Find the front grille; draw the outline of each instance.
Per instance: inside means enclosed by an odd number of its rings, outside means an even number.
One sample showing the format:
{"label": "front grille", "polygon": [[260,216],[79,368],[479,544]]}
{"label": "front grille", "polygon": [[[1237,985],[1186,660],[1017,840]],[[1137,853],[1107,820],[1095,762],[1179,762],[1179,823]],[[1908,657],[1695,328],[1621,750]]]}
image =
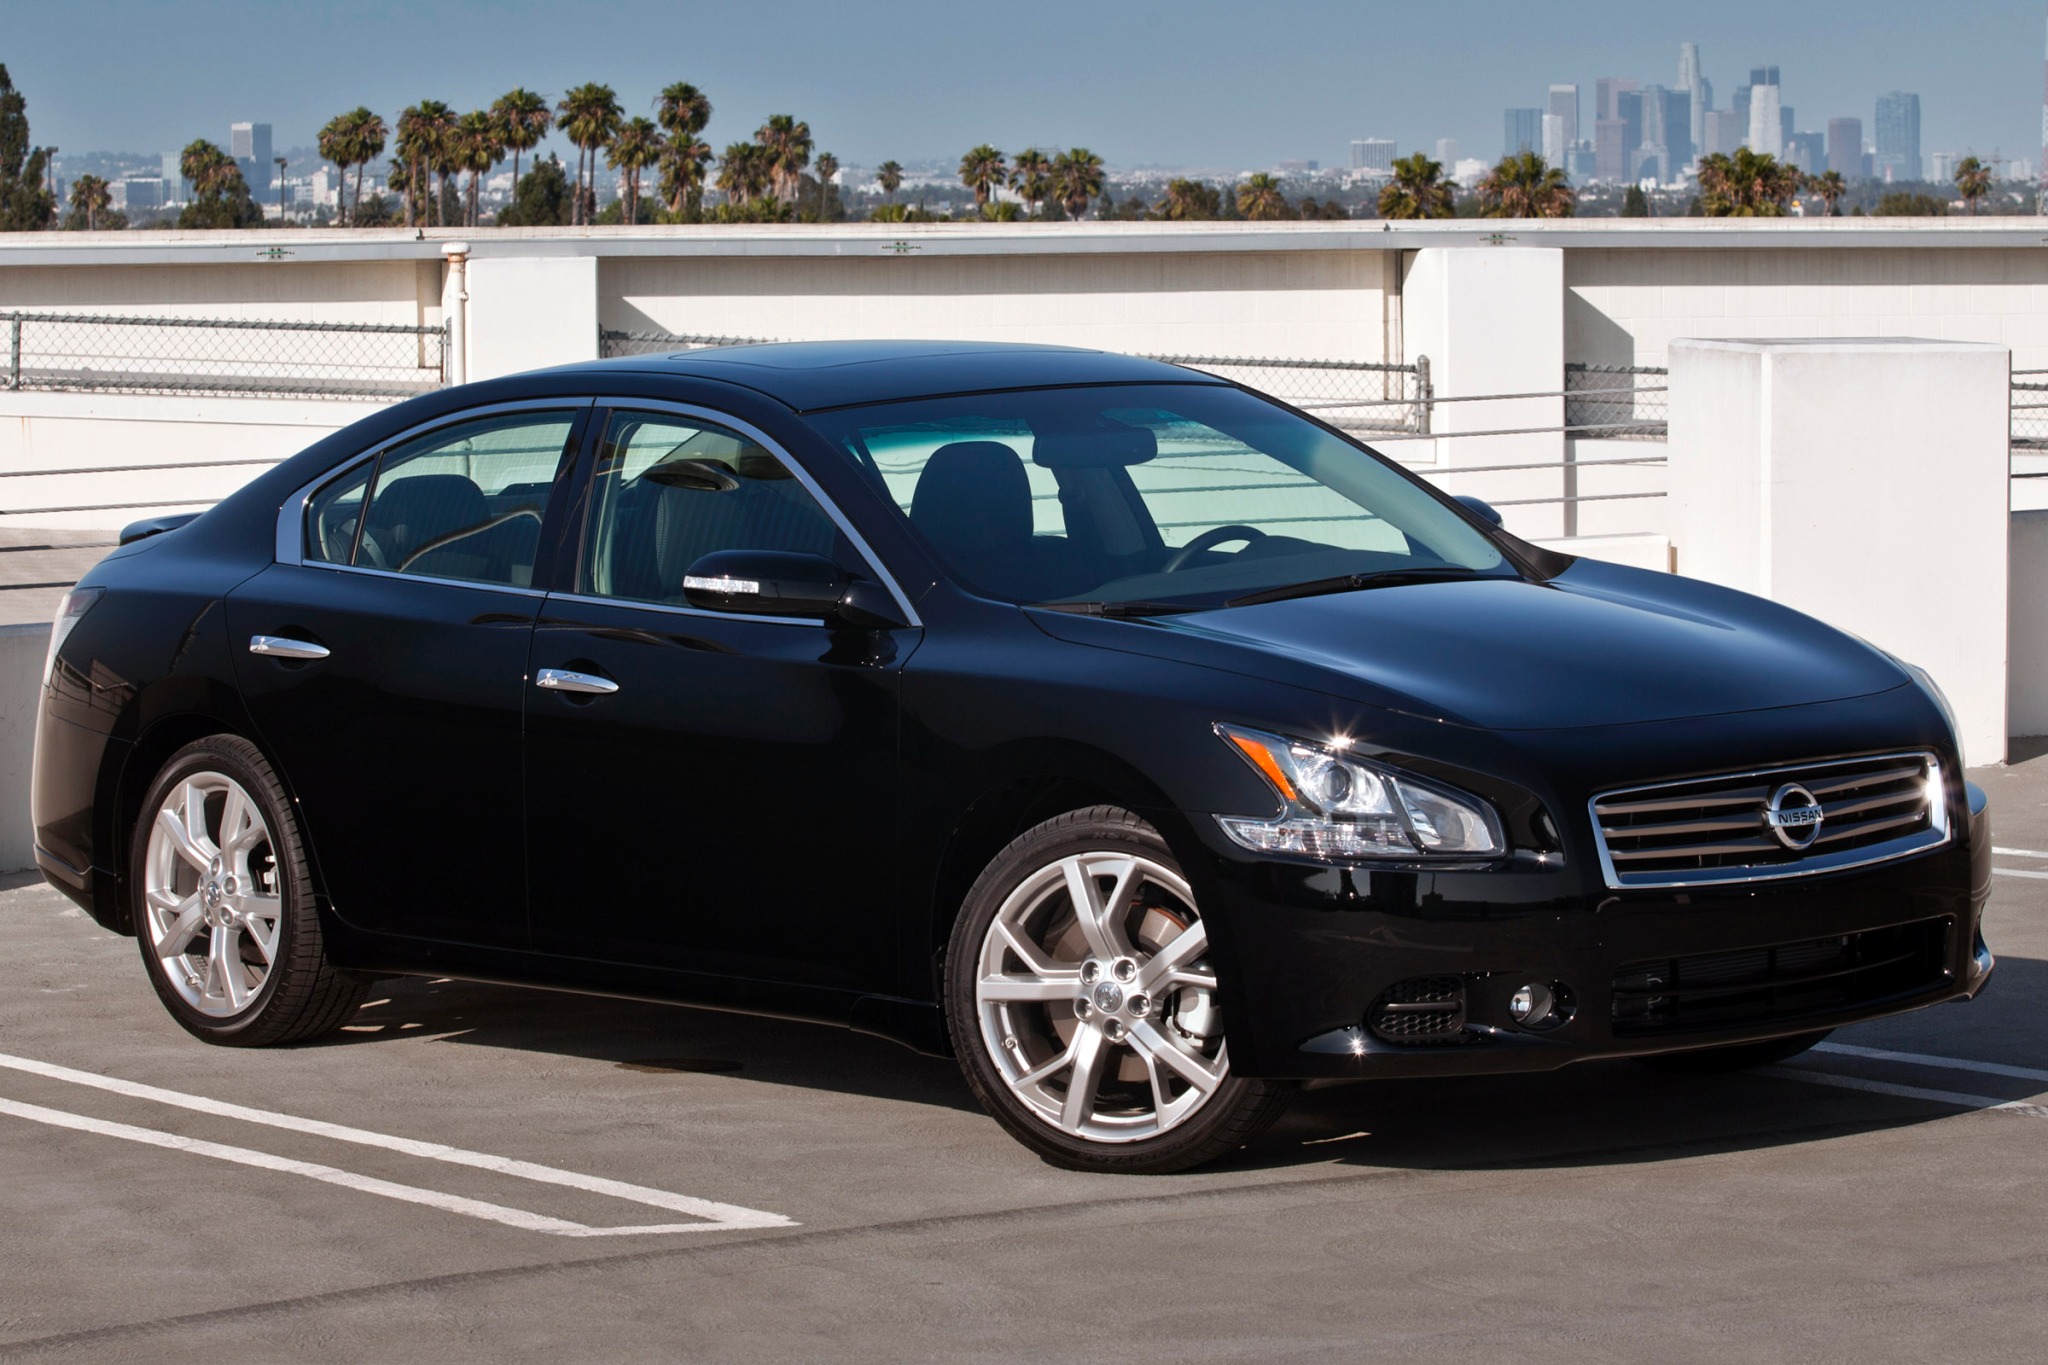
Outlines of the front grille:
{"label": "front grille", "polygon": [[[1905,753],[1862,759],[1807,764],[1633,788],[1602,794],[1590,806],[1607,884],[1613,888],[1672,887],[1767,879],[1864,865],[1939,846],[1949,838],[1940,762],[1930,753]],[[1818,822],[1806,818],[1817,807]]]}
{"label": "front grille", "polygon": [[1406,1043],[1459,1041],[1466,1018],[1466,991],[1463,977],[1446,975],[1411,978],[1400,982],[1384,991],[1368,1013],[1373,1032],[1389,1041]]}
{"label": "front grille", "polygon": [[1931,988],[1946,976],[1949,920],[1943,918],[1841,936],[1720,953],[1633,963],[1620,968],[1613,981],[1613,1021],[1616,1036],[1631,1036],[1767,1022],[1865,1005]]}

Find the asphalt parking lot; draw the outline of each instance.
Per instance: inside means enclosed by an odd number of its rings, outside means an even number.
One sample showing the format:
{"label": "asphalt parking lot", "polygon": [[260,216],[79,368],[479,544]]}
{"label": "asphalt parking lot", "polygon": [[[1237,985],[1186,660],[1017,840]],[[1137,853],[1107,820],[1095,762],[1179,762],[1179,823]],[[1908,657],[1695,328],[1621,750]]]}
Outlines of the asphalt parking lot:
{"label": "asphalt parking lot", "polygon": [[951,1065],[831,1029],[454,982],[387,982],[337,1041],[279,1052],[208,1049],[180,1032],[149,994],[132,941],[103,933],[40,882],[14,877],[0,897],[0,1158],[0,1359],[152,1360],[900,1359],[1255,1360],[1386,1357],[1537,1360],[1925,1359],[1960,1351],[1995,1361],[2048,1353],[2048,757],[2028,748],[2011,767],[1973,774],[1993,793],[1999,868],[1989,927],[2000,974],[1980,1001],[1860,1027],[1771,1074],[1683,1080],[1619,1062],[1518,1079],[1387,1083],[1304,1094],[1287,1120],[1232,1161],[1190,1176],[1086,1177],[1043,1166],[980,1114]]}

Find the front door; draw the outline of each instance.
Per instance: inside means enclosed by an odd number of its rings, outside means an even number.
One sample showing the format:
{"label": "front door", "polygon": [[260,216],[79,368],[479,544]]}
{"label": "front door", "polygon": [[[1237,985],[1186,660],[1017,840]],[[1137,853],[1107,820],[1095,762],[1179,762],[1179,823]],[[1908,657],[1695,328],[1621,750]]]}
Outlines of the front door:
{"label": "front door", "polygon": [[766,549],[827,554],[853,575],[874,576],[851,541],[791,466],[740,430],[685,412],[619,411],[608,414],[556,580],[568,590],[548,596],[536,625],[532,669],[572,674],[571,687],[530,687],[527,712],[531,890],[537,948],[569,955],[827,987],[874,984],[893,957],[895,925],[896,748],[900,670],[917,632],[848,633],[811,621],[737,616],[687,607],[681,578],[698,557],[719,549]]}
{"label": "front door", "polygon": [[527,942],[521,798],[521,716],[532,627],[541,600],[534,578],[549,503],[573,458],[573,441],[588,410],[571,404],[457,421],[398,443],[341,474],[307,502],[300,555],[276,563],[231,593],[226,610],[241,688],[258,730],[299,805],[321,880],[340,918],[360,928],[438,940],[511,947]]}

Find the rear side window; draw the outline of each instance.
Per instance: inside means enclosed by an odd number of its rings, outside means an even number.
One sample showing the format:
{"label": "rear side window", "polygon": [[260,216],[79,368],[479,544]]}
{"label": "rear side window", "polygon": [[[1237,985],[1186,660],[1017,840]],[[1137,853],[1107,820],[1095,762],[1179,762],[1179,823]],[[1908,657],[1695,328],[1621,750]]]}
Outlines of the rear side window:
{"label": "rear side window", "polygon": [[421,576],[517,587],[531,587],[544,511],[577,420],[573,410],[506,414],[440,429],[392,449],[320,492],[309,506],[304,559]]}

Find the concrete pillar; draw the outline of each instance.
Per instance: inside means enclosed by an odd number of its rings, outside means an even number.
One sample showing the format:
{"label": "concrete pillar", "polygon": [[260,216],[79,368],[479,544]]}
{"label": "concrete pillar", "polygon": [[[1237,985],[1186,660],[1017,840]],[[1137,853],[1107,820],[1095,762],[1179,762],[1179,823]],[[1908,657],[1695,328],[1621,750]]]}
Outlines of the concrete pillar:
{"label": "concrete pillar", "polygon": [[591,256],[508,257],[485,255],[470,259],[467,270],[467,378],[481,380],[521,371],[593,359],[598,355],[598,260]]}
{"label": "concrete pillar", "polygon": [[[1419,249],[1402,286],[1403,354],[1429,357],[1435,394],[1441,397],[1560,393],[1564,374],[1564,252],[1560,249],[1502,245]],[[1550,466],[1528,472],[1493,472],[1439,480],[1450,492],[1473,492],[1505,502],[1558,497],[1564,490],[1563,399],[1551,396],[1441,404],[1432,413],[1434,463],[1439,470],[1506,465]],[[1509,529],[1527,538],[1550,538],[1564,533],[1563,503],[1552,502],[1501,507]],[[1428,459],[1429,442],[1388,442],[1384,448],[1399,459]],[[1519,432],[1505,437],[1457,434],[1492,431]]]}
{"label": "concrete pillar", "polygon": [[1955,705],[1966,763],[2003,761],[2007,731],[2010,351],[2002,345],[1903,338],[1733,341],[1679,340],[1670,346],[1670,511],[1678,572],[1774,599],[1849,631],[1929,671]]}
{"label": "concrete pillar", "polygon": [[448,242],[441,247],[447,266],[443,287],[443,316],[446,321],[446,356],[444,369],[448,384],[457,385],[467,382],[467,314],[469,295],[467,288],[466,265],[470,248],[467,242]]}

